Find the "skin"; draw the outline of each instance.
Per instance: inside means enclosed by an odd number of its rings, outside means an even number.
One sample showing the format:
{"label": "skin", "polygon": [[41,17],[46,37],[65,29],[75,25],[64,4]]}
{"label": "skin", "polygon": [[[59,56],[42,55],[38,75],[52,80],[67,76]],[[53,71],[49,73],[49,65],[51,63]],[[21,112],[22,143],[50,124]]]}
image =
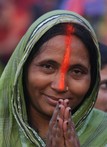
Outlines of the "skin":
{"label": "skin", "polygon": [[[78,138],[75,131],[75,127],[73,122],[71,118],[72,118],[72,110],[80,104],[88,90],[90,86],[91,77],[90,74],[90,66],[89,55],[87,49],[80,39],[75,36],[71,36],[71,40],[69,43],[69,47],[71,51],[69,57],[69,64],[67,65],[66,72],[62,73],[64,77],[63,84],[61,80],[61,76],[62,62],[64,65],[64,59],[66,52],[66,48],[67,48],[65,40],[66,40],[66,36],[62,35],[59,35],[52,38],[47,42],[42,45],[40,52],[32,61],[28,68],[28,73],[26,81],[27,87],[28,92],[30,97],[29,104],[29,112],[28,116],[30,125],[36,130],[38,131],[40,135],[43,139],[48,138],[46,141],[47,147],[54,147],[58,146],[65,147],[76,147],[80,146]],[[61,83],[65,86],[60,87],[60,83]],[[68,91],[65,89],[68,85]]]}
{"label": "skin", "polygon": [[97,108],[106,112],[107,112],[107,65],[105,66],[104,66],[100,72],[101,78],[100,87],[97,100],[95,106]]}

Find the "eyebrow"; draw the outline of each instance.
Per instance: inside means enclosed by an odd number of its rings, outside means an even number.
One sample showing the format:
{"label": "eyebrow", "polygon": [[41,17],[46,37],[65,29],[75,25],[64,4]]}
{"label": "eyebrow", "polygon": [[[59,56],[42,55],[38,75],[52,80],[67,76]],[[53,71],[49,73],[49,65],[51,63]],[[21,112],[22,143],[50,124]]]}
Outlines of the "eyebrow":
{"label": "eyebrow", "polygon": [[81,64],[74,64],[76,65],[72,65],[69,67],[69,71],[70,70],[78,68],[84,70],[87,74],[90,70],[90,68],[85,66]]}
{"label": "eyebrow", "polygon": [[61,66],[59,65],[61,64],[56,61],[51,59],[43,59],[45,60],[37,61],[42,64],[43,63],[48,63],[53,64],[57,66]]}
{"label": "eyebrow", "polygon": [[105,80],[101,80],[100,85],[106,83],[107,83],[107,79],[103,79]]}

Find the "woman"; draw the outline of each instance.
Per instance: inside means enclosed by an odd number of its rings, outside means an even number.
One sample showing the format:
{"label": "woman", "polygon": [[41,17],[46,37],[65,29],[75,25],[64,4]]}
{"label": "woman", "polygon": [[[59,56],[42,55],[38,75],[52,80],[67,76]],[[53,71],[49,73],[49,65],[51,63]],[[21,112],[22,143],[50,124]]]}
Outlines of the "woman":
{"label": "woman", "polygon": [[98,44],[96,37],[93,30],[86,20],[79,15],[72,12],[56,10],[48,13],[39,18],[29,29],[16,48],[0,79],[0,116],[1,120],[0,127],[0,137],[1,139],[0,146],[18,146],[16,147],[24,146],[31,147],[35,146],[39,147],[43,146],[52,147],[59,147],[100,146],[105,146],[107,143],[107,115],[103,112],[93,109],[97,95],[99,83],[99,74],[100,60]]}
{"label": "woman", "polygon": [[100,73],[101,77],[100,88],[99,89],[98,96],[95,106],[96,108],[104,111],[107,112],[107,46],[105,44],[101,43],[99,43],[100,50],[101,56],[101,69]]}

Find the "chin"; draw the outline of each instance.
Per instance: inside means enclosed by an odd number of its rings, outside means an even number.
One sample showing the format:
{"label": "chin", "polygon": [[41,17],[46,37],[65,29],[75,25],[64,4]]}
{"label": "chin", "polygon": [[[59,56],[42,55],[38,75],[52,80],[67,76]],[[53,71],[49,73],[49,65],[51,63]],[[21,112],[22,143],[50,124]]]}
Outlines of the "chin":
{"label": "chin", "polygon": [[46,108],[45,106],[44,109],[42,111],[43,116],[49,118],[47,119],[51,119],[51,118],[54,112],[55,108],[56,107],[51,107],[53,106],[49,107]]}

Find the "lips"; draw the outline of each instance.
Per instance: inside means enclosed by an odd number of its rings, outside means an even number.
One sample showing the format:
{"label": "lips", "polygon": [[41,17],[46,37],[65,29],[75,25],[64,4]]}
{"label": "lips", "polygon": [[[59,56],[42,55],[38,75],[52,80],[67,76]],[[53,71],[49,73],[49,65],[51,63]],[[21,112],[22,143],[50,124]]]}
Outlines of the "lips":
{"label": "lips", "polygon": [[59,100],[59,99],[63,99],[61,98],[59,98],[51,96],[44,94],[43,94],[46,101],[48,103],[53,106],[56,106]]}

